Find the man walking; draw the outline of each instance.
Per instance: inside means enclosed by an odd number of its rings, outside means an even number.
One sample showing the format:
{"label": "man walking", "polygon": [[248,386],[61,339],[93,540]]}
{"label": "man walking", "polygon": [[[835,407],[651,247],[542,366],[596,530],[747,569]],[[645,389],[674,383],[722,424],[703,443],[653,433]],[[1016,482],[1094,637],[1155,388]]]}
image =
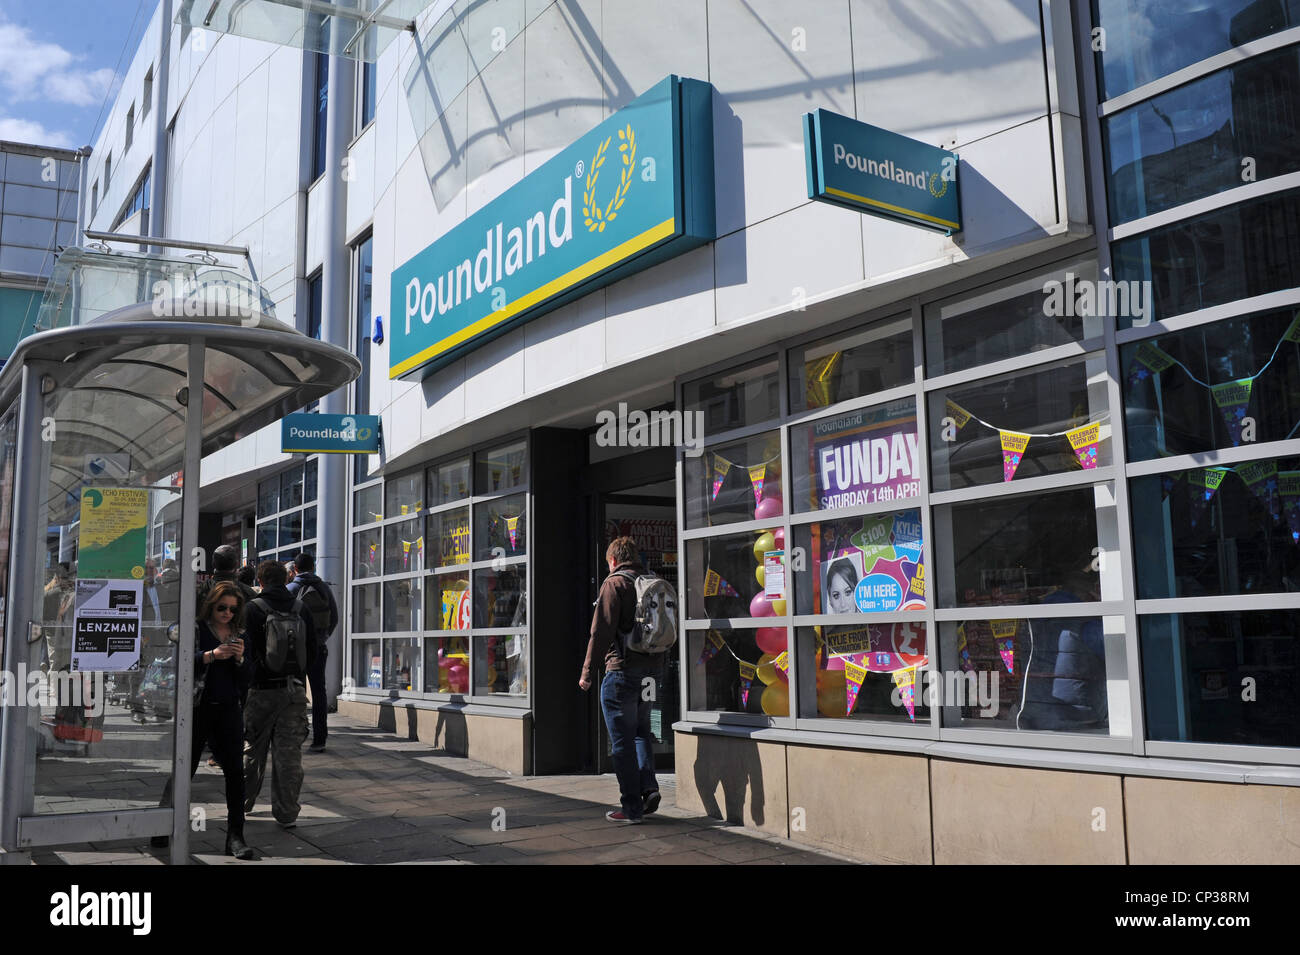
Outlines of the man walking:
{"label": "man walking", "polygon": [[606,813],[607,820],[623,824],[640,824],[644,815],[656,812],[661,799],[654,771],[653,737],[650,726],[651,705],[657,693],[662,667],[659,657],[626,649],[625,642],[635,625],[637,594],[634,577],[643,573],[634,539],[620,536],[610,543],[605,555],[609,573],[600,590],[593,616],[588,647],[578,686],[585,691],[592,687],[592,674],[597,661],[603,658],[605,674],[600,686],[600,701],[611,741],[612,759],[620,787],[621,809]]}
{"label": "man walking", "polygon": [[245,788],[245,812],[251,812],[261,789],[268,750],[272,757],[272,808],[274,817],[285,829],[295,825],[300,809],[298,800],[303,780],[301,747],[308,733],[305,679],[314,658],[316,642],[311,615],[299,598],[287,592],[285,566],[274,560],[261,562],[257,572],[262,594],[246,608],[246,651],[252,662],[252,681],[244,711],[245,733],[244,756]]}
{"label": "man walking", "polygon": [[304,552],[297,555],[293,561],[297,575],[288,585],[288,591],[301,599],[312,616],[317,639],[315,660],[308,674],[308,684],[310,689],[312,717],[312,752],[324,752],[326,744],[328,704],[326,682],[327,643],[338,623],[339,617],[336,600],[329,586],[314,573],[314,556]]}

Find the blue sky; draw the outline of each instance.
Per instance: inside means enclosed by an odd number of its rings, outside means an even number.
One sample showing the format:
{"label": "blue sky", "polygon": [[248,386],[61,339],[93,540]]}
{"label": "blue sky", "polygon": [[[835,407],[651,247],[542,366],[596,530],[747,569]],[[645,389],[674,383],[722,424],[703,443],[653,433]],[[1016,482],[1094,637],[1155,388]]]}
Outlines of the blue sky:
{"label": "blue sky", "polygon": [[92,143],[143,32],[159,0],[0,0],[0,139],[40,145],[74,147]]}

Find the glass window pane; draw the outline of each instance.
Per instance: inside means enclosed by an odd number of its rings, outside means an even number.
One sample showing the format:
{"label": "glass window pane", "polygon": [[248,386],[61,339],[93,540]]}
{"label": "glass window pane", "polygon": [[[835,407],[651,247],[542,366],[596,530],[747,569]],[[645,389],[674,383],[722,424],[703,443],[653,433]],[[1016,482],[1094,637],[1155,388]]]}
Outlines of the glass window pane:
{"label": "glass window pane", "polygon": [[786,627],[763,630],[748,629],[694,630],[687,632],[687,689],[688,709],[696,711],[746,713],[774,716],[789,716],[788,685],[771,661],[776,658],[762,647],[784,646]]}
{"label": "glass window pane", "polygon": [[[1118,556],[1114,552],[1115,528],[1114,499],[1107,485],[941,506],[934,510],[937,571],[938,607],[958,607],[1092,601],[1118,598]],[[1101,524],[1107,546],[1099,546]]]}
{"label": "glass window pane", "polygon": [[458,693],[463,694],[469,693],[469,636],[439,637],[424,637],[424,692]]}
{"label": "glass window pane", "polygon": [[442,465],[430,470],[428,499],[437,505],[450,503],[468,497],[470,492],[470,463],[468,458]]}
{"label": "glass window pane", "polygon": [[428,538],[434,548],[430,555],[430,566],[449,566],[468,563],[470,559],[470,542],[469,507],[454,508],[431,515],[427,518]]}
{"label": "glass window pane", "polygon": [[851,412],[791,428],[791,458],[794,475],[792,502],[796,513],[814,510],[863,506],[915,497],[921,492],[915,402],[909,398],[876,407]]}
{"label": "glass window pane", "polygon": [[303,502],[303,479],[304,469],[299,465],[281,473],[281,490],[280,503],[281,509],[300,506]]}
{"label": "glass window pane", "polygon": [[476,627],[490,628],[523,626],[527,623],[526,572],[524,564],[508,566],[499,572],[488,570],[474,571],[474,623]]}
{"label": "glass window pane", "polygon": [[408,692],[421,686],[420,667],[422,656],[419,638],[400,639],[386,638],[383,642],[384,668],[382,688]]}
{"label": "glass window pane", "polygon": [[[1300,326],[1293,307],[1225,320],[1121,347],[1124,376],[1126,434],[1129,460],[1143,460],[1237,446],[1245,441],[1264,442],[1286,440],[1294,435],[1296,422],[1300,420],[1300,346],[1286,337],[1300,338]],[[1250,378],[1248,391],[1241,383]]]}
{"label": "glass window pane", "polygon": [[775,357],[760,360],[735,370],[688,383],[684,389],[685,410],[690,413],[703,412],[706,435],[773,420],[780,415],[778,363]]}
{"label": "glass window pane", "polygon": [[275,476],[260,483],[259,487],[257,511],[259,517],[265,517],[276,513],[281,509],[279,504],[280,486],[280,479]]}
{"label": "glass window pane", "polygon": [[765,596],[765,586],[759,583],[759,570],[763,569],[763,557],[772,551],[785,548],[784,529],[774,528],[768,531],[726,535],[708,539],[688,540],[686,548],[687,612],[692,619],[784,616],[788,600],[777,598],[770,600]]}
{"label": "glass window pane", "polygon": [[284,515],[279,519],[279,547],[298,543],[302,538],[302,511],[297,511]]}
{"label": "glass window pane", "polygon": [[382,566],[380,549],[381,543],[381,532],[378,527],[353,533],[353,578],[364,578],[381,576]]}
{"label": "glass window pane", "polygon": [[1108,380],[1105,356],[1100,354],[1026,372],[1008,375],[930,394],[932,491],[1004,482],[1006,473],[1000,431],[1032,434],[1013,473],[1016,479],[1108,466],[1111,462],[1110,422],[1106,418]]}
{"label": "glass window pane", "polygon": [[[1296,647],[1300,644],[1300,615],[1293,610],[1240,610],[1221,613],[1192,613],[1145,616],[1140,619],[1144,703],[1148,739],[1244,745],[1300,747],[1300,673],[1297,669]],[[1246,685],[1254,686],[1254,694],[1242,693]]]}
{"label": "glass window pane", "polygon": [[474,676],[474,692],[478,694],[526,697],[528,686],[528,664],[527,633],[511,635],[481,636],[474,638],[475,657]]}
{"label": "glass window pane", "polygon": [[383,684],[382,658],[379,639],[370,640],[352,640],[352,671],[355,684],[372,689],[381,689]]}
{"label": "glass window pane", "polygon": [[386,513],[391,516],[402,516],[419,513],[424,508],[424,473],[418,471],[388,481],[385,488],[385,499]]}
{"label": "glass window pane", "polygon": [[1135,559],[1139,598],[1162,598],[1298,591],[1300,583],[1300,458],[1258,460],[1229,468],[1211,467],[1131,480]]}
{"label": "glass window pane", "polygon": [[468,572],[462,572],[429,576],[425,578],[426,602],[431,611],[426,623],[427,629],[445,631],[465,631],[471,628],[471,601]]}
{"label": "glass window pane", "polygon": [[277,520],[273,520],[257,525],[256,547],[258,554],[268,559],[273,558],[274,552],[278,545]]}
{"label": "glass window pane", "polygon": [[773,431],[711,448],[701,454],[685,457],[686,527],[691,528],[777,517],[783,513],[779,432]]}
{"label": "glass window pane", "polygon": [[380,609],[380,589],[378,583],[353,587],[353,631],[359,633],[379,632],[381,628]]}
{"label": "glass window pane", "polygon": [[1080,260],[1063,267],[1023,280],[987,289],[965,297],[927,306],[925,312],[927,367],[931,377],[1001,360],[1022,357],[1028,353],[1102,335],[1101,322],[1079,297],[1082,287],[1095,288],[1097,274],[1095,261]]}
{"label": "glass window pane", "polygon": [[1124,659],[1123,619],[1119,617],[1064,617],[1050,618],[977,620],[940,623],[942,668],[924,679],[931,702],[941,704],[943,725],[980,729],[1003,728],[1010,730],[1072,732],[1126,735],[1129,730],[1111,726],[1109,691],[1117,692],[1116,707],[1127,708],[1127,686],[1123,680],[1107,680],[1107,652]]}
{"label": "glass window pane", "polygon": [[318,458],[311,458],[305,462],[305,470],[303,500],[306,503],[314,502],[317,498],[318,484]]}
{"label": "glass window pane", "polygon": [[354,525],[360,525],[383,520],[383,486],[378,484],[356,490],[354,496]]}
{"label": "glass window pane", "polygon": [[497,499],[484,504],[475,505],[475,559],[482,560],[498,557],[516,557],[526,553],[527,533],[526,494],[519,494]]}
{"label": "glass window pane", "polygon": [[509,445],[476,454],[476,467],[475,494],[493,494],[522,486],[527,480],[526,442],[521,441]]}
{"label": "glass window pane", "polygon": [[795,349],[790,356],[790,407],[792,411],[820,408],[911,382],[914,377],[913,337],[910,316],[896,317]]}
{"label": "glass window pane", "polygon": [[418,631],[423,627],[422,612],[422,579],[409,577],[383,583],[383,627],[385,632],[401,632]]}
{"label": "glass window pane", "polygon": [[802,716],[925,725],[931,717],[920,683],[927,660],[926,623],[917,621],[902,623],[877,623],[864,626],[799,628],[797,641],[800,675]]}
{"label": "glass window pane", "polygon": [[913,509],[891,514],[879,514],[794,527],[796,545],[809,557],[804,568],[794,567],[796,614],[876,613],[926,609],[926,587],[923,560],[923,534],[920,510]]}
{"label": "glass window pane", "polygon": [[315,539],[317,532],[317,528],[316,524],[317,512],[315,507],[304,508],[302,515],[302,534],[301,539],[306,540]]}
{"label": "glass window pane", "polygon": [[393,574],[423,569],[423,552],[424,540],[422,530],[423,522],[415,519],[385,526],[384,531],[384,574]]}

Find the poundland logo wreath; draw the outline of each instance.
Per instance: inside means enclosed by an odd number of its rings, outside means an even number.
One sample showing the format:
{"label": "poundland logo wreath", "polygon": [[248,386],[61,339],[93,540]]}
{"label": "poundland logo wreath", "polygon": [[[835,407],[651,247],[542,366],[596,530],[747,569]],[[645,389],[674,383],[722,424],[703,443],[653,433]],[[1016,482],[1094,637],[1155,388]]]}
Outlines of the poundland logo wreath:
{"label": "poundland logo wreath", "polygon": [[706,83],[669,76],[393,272],[391,282],[392,308],[401,310],[390,335],[390,377],[420,378],[504,332],[585,293],[715,238],[711,109],[712,88]]}

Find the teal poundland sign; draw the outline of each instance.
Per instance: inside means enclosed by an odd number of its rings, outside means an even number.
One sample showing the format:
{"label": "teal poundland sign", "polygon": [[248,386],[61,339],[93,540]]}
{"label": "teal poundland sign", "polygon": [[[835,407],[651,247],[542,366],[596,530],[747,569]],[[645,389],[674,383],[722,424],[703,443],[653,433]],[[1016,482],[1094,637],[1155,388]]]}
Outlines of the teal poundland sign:
{"label": "teal poundland sign", "polygon": [[281,419],[282,453],[378,453],[379,443],[380,417],[375,415],[341,415],[297,413],[288,415]]}
{"label": "teal poundland sign", "polygon": [[715,238],[711,85],[670,75],[393,272],[391,282],[390,378],[420,378],[508,330],[580,296]]}
{"label": "teal poundland sign", "polygon": [[962,229],[957,177],[958,158],[955,153],[821,109],[803,116],[808,196],[815,199],[948,234]]}

